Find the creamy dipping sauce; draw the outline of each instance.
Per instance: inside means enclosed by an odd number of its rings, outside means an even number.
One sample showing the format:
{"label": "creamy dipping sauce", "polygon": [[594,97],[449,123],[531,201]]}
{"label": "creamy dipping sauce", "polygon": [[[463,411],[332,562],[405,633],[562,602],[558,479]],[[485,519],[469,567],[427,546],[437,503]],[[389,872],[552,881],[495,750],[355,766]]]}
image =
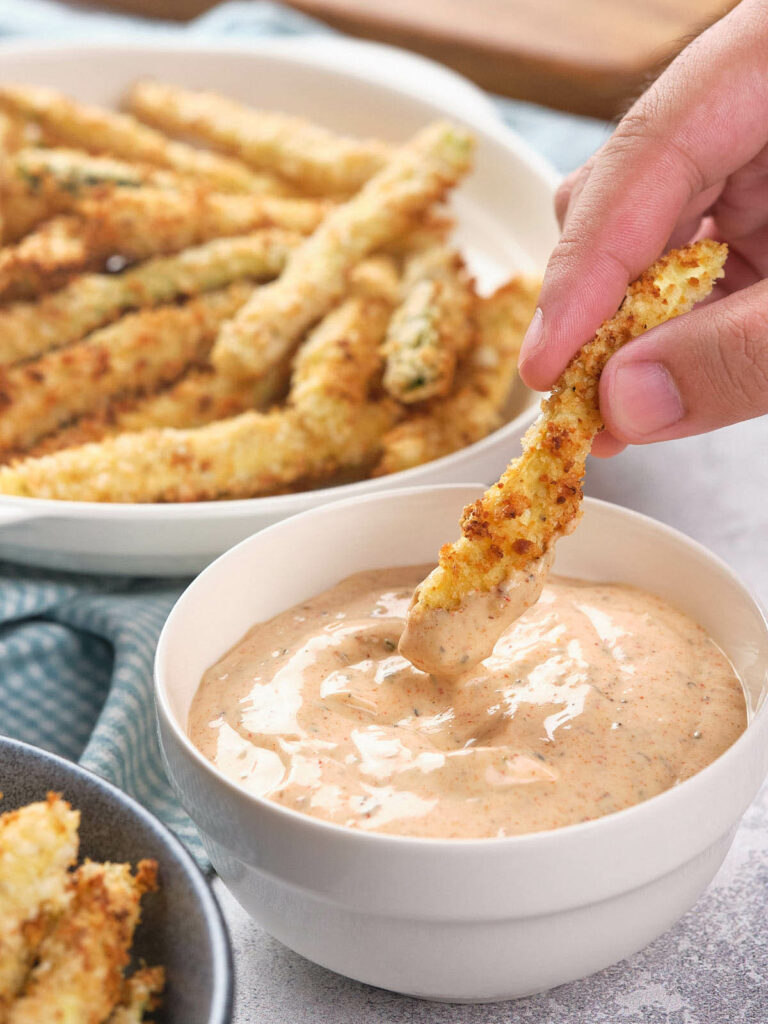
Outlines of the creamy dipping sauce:
{"label": "creamy dipping sauce", "polygon": [[466,673],[491,654],[501,636],[524,611],[538,601],[554,558],[554,545],[546,554],[533,562],[527,570],[513,572],[503,585],[488,592],[472,591],[456,610],[425,609],[412,600],[405,621],[398,647],[401,654],[416,667],[434,675],[453,678]]}
{"label": "creamy dipping sauce", "polygon": [[204,675],[189,716],[190,739],[223,773],[248,791],[318,818],[355,828],[413,836],[490,837],[519,834],[589,820],[645,800],[698,772],[730,746],[746,727],[746,704],[741,684],[727,658],[697,624],[663,600],[631,587],[549,578],[539,599],[502,635],[491,656],[462,677],[447,682],[420,671],[398,653],[397,646],[414,588],[426,573],[424,566],[364,572],[256,627]]}

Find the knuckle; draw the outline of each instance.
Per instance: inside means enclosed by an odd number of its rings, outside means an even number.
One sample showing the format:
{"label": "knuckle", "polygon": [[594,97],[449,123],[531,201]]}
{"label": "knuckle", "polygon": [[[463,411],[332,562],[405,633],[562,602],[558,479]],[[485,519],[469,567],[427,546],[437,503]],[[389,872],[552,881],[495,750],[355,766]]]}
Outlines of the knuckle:
{"label": "knuckle", "polygon": [[652,88],[629,110],[619,124],[606,149],[607,158],[619,161],[642,158],[645,162],[667,167],[671,182],[681,173],[691,195],[703,190],[708,184],[705,173],[695,158],[678,138],[673,130],[670,97],[661,88]]}

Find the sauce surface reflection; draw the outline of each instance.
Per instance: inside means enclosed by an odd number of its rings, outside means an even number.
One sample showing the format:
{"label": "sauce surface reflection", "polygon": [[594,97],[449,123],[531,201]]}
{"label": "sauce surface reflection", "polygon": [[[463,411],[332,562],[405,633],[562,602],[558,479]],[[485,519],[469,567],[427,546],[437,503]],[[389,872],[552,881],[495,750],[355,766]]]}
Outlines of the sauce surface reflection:
{"label": "sauce surface reflection", "polygon": [[192,706],[189,729],[193,742],[225,774],[250,791],[302,812],[350,827],[416,836],[491,837],[548,829],[597,817],[649,798],[695,773],[722,753],[746,727],[746,709],[742,687],[728,660],[699,626],[660,598],[630,587],[552,578],[539,599],[501,638],[490,657],[465,675],[447,682],[420,671],[398,653],[397,646],[413,588],[428,571],[422,566],[359,573],[320,595],[252,629],[236,647],[206,672]]}

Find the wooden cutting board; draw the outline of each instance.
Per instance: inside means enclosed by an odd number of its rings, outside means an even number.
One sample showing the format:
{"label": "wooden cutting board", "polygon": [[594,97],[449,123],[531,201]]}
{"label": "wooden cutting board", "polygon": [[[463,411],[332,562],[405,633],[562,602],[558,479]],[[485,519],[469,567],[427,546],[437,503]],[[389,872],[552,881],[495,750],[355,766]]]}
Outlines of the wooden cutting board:
{"label": "wooden cutting board", "polygon": [[[491,91],[593,116],[612,117],[622,112],[643,87],[688,40],[736,4],[736,0],[290,0],[295,7],[351,34],[403,46],[442,61]],[[213,5],[212,0],[112,0],[106,5],[151,16],[188,19]]]}

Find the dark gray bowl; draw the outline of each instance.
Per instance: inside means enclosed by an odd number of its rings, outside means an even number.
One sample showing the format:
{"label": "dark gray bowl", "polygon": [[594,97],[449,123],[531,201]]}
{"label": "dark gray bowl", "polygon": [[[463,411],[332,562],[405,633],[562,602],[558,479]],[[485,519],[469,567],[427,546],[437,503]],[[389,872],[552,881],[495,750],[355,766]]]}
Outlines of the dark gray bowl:
{"label": "dark gray bowl", "polygon": [[50,789],[59,793],[81,812],[80,856],[100,861],[135,862],[146,857],[158,860],[160,892],[146,895],[142,902],[142,918],[133,946],[135,958],[166,967],[167,981],[162,1013],[153,1015],[159,1024],[228,1024],[231,1014],[232,992],[232,960],[228,936],[219,907],[204,876],[182,845],[156,818],[119,789],[93,773],[41,749],[0,736],[0,813],[44,798]]}

